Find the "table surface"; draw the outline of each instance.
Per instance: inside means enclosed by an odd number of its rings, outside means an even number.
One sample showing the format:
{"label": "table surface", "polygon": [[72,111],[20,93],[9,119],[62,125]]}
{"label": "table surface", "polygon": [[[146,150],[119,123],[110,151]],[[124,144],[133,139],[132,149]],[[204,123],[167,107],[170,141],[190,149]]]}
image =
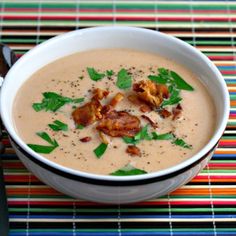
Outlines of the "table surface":
{"label": "table surface", "polygon": [[75,200],[58,192],[42,183],[23,166],[12,149],[5,133],[3,142],[6,146],[6,153],[2,156],[9,207],[11,236],[71,236],[104,235],[108,236],[119,235],[143,235],[147,236],[156,235],[212,235],[216,236],[227,235],[236,235],[236,76],[236,46],[235,42],[236,30],[236,1],[117,1],[87,1],[83,0],[65,1],[12,1],[0,1],[0,40],[10,46],[20,56],[36,45],[54,36],[71,30],[100,25],[121,25],[138,26],[160,31],[177,37],[194,46],[200,50],[212,60],[222,73],[227,84],[231,100],[231,109],[227,128],[212,159],[203,171],[188,184],[167,196],[140,203],[118,206],[97,204],[82,200]]}

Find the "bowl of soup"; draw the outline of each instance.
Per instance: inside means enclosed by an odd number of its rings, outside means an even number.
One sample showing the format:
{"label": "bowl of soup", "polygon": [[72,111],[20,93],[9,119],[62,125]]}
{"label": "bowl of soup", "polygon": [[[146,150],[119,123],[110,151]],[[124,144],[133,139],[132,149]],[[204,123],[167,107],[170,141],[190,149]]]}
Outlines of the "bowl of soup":
{"label": "bowl of soup", "polygon": [[53,38],[35,47],[16,62],[7,75],[1,89],[1,117],[9,135],[10,140],[17,154],[26,167],[41,180],[59,191],[72,197],[105,203],[132,203],[162,196],[171,192],[187,183],[203,169],[210,159],[226,126],[229,113],[229,98],[226,85],[220,73],[211,61],[198,50],[177,38],[155,31],[131,27],[94,27],[70,32]]}

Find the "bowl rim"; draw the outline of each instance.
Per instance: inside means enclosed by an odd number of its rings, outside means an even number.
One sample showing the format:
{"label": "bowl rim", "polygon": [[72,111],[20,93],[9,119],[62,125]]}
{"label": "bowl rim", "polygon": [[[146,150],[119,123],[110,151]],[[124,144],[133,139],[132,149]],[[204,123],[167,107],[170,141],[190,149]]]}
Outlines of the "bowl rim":
{"label": "bowl rim", "polygon": [[[53,168],[71,175],[88,179],[100,181],[117,182],[135,181],[153,179],[166,176],[172,174],[192,165],[197,162],[211,150],[215,147],[222,135],[226,127],[228,119],[230,107],[228,90],[223,77],[213,62],[197,49],[183,41],[173,36],[149,29],[125,26],[104,26],[100,27],[94,27],[76,30],[56,36],[36,46],[30,50],[21,58],[13,66],[7,74],[1,89],[0,100],[0,111],[3,123],[8,133],[14,142],[26,153],[38,161]],[[88,32],[100,33],[103,31],[115,31],[113,30],[122,32],[126,31],[130,33],[131,31],[141,33],[147,36],[154,37],[160,37],[171,41],[189,50],[194,54],[197,54],[203,62],[207,64],[216,76],[216,78],[224,93],[224,111],[222,115],[222,121],[218,128],[209,142],[197,153],[188,159],[174,166],[161,170],[141,175],[127,176],[120,176],[102,175],[84,172],[60,165],[50,160],[35,152],[26,145],[17,133],[10,121],[6,117],[6,106],[4,106],[4,95],[7,88],[8,80],[12,79],[10,74],[14,74],[14,68],[18,66],[27,58],[28,58],[42,48],[68,37],[72,37],[75,35],[82,36]]]}

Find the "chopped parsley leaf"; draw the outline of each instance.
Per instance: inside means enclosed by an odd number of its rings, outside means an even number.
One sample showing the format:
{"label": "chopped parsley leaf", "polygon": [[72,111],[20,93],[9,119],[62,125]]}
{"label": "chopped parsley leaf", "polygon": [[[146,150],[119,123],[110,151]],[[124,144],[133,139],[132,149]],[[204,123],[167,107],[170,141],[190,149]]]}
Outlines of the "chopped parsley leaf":
{"label": "chopped parsley leaf", "polygon": [[116,84],[118,88],[123,89],[127,89],[131,87],[132,83],[132,79],[130,75],[128,74],[127,70],[123,68],[124,69],[121,69],[118,73],[117,81]]}
{"label": "chopped parsley leaf", "polygon": [[97,158],[101,158],[101,157],[105,152],[107,148],[108,145],[104,143],[101,143],[97,148],[93,150]]}
{"label": "chopped parsley leaf", "polygon": [[105,76],[105,74],[104,73],[100,73],[95,70],[94,68],[88,67],[87,66],[87,71],[91,80],[96,81],[98,81],[104,78]]}
{"label": "chopped parsley leaf", "polygon": [[31,149],[38,153],[48,154],[52,152],[53,150],[59,146],[59,145],[55,139],[52,140],[49,135],[45,132],[40,132],[36,133],[36,134],[50,144],[52,145],[48,146],[44,145],[31,144],[27,144]]}
{"label": "chopped parsley leaf", "polygon": [[139,169],[138,169],[134,167],[131,164],[127,164],[127,165],[120,169],[110,174],[110,175],[117,176],[126,176],[135,175],[146,174],[147,172],[143,170]]}
{"label": "chopped parsley leaf", "polygon": [[56,120],[52,123],[54,124],[48,124],[48,125],[52,130],[56,131],[60,131],[60,130],[64,131],[68,131],[68,125],[58,120]]}
{"label": "chopped parsley leaf", "polygon": [[43,95],[43,98],[41,103],[33,103],[33,105],[32,106],[35,111],[38,112],[42,110],[55,112],[56,111],[63,106],[68,103],[79,103],[84,101],[84,98],[78,98],[74,99],[67,97],[61,96],[61,95],[54,92],[45,92],[41,95]]}

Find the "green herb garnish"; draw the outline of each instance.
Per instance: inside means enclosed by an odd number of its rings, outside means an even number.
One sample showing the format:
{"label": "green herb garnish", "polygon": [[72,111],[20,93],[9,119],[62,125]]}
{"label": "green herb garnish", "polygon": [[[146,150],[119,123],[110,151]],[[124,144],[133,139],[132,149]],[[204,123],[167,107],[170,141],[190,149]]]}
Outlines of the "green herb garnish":
{"label": "green herb garnish", "polygon": [[76,127],[76,129],[78,129],[82,130],[85,126],[84,126],[81,124],[77,124]]}
{"label": "green herb garnish", "polygon": [[172,140],[174,137],[175,136],[171,133],[157,134],[156,132],[152,132],[152,139],[155,140]]}
{"label": "green herb garnish", "polygon": [[156,132],[148,133],[148,125],[147,125],[143,127],[140,132],[139,132],[133,137],[123,137],[123,141],[128,144],[136,145],[137,144],[141,141],[144,140],[169,140],[174,144],[182,147],[185,148],[191,149],[192,147],[192,145],[188,145],[183,139],[177,138],[176,138],[174,134],[170,133],[158,134]]}
{"label": "green herb garnish", "polygon": [[164,100],[161,105],[161,107],[164,107],[170,105],[178,104],[182,99],[180,96],[180,91],[173,87],[174,86],[169,86],[168,91],[169,89],[170,96],[169,98]]}
{"label": "green herb garnish", "polygon": [[105,76],[105,74],[104,73],[100,73],[98,72],[93,68],[87,67],[87,71],[91,80],[96,81],[103,79]]}
{"label": "green herb garnish", "polygon": [[60,108],[67,103],[79,103],[84,101],[84,98],[80,98],[74,99],[67,97],[62,96],[54,92],[45,92],[41,95],[43,95],[43,99],[41,103],[33,103],[33,105],[32,106],[35,111],[38,112],[42,110],[51,111],[55,112],[56,111]]}
{"label": "green herb garnish", "polygon": [[174,71],[170,71],[170,74],[172,78],[173,78],[176,85],[178,89],[190,91],[192,91],[195,89],[190,85],[185,81],[185,79],[184,81],[182,77],[175,72]]}
{"label": "green herb garnish", "polygon": [[104,154],[106,150],[108,145],[104,143],[101,143],[97,148],[93,150],[95,154],[97,157],[98,158],[99,158]]}
{"label": "green herb garnish", "polygon": [[112,70],[106,70],[106,74],[109,78],[110,77],[113,75],[114,75],[114,71]]}
{"label": "green herb garnish", "polygon": [[148,78],[153,81],[160,84],[166,84],[167,82],[167,80],[158,75],[157,76],[155,75],[149,75]]}
{"label": "green herb garnish", "polygon": [[124,69],[121,69],[118,73],[117,81],[116,84],[118,88],[123,89],[127,89],[131,87],[132,83],[132,79],[130,75],[128,74],[127,70],[123,68]]}
{"label": "green herb garnish", "polygon": [[68,130],[68,125],[58,120],[56,120],[52,123],[54,124],[48,124],[48,125],[52,130],[57,131],[61,131],[59,130],[66,131]]}
{"label": "green herb garnish", "polygon": [[37,135],[50,144],[52,145],[48,146],[44,145],[31,144],[27,144],[31,149],[38,153],[48,154],[52,152],[53,150],[59,146],[56,140],[54,139],[52,140],[49,135],[45,132],[40,132],[36,133]]}
{"label": "green herb garnish", "polygon": [[192,149],[192,145],[187,144],[183,139],[177,138],[173,140],[172,143],[178,146],[180,146],[184,148],[191,149]]}
{"label": "green herb garnish", "polygon": [[138,143],[142,140],[152,140],[152,136],[148,133],[148,125],[144,126],[134,137],[123,137],[124,142],[130,144],[136,145]]}
{"label": "green herb garnish", "polygon": [[146,174],[147,172],[143,170],[139,169],[138,169],[134,167],[131,164],[127,164],[127,165],[120,169],[110,174],[110,175],[117,176],[126,176],[135,175]]}
{"label": "green herb garnish", "polygon": [[164,107],[170,105],[178,104],[182,99],[180,96],[180,90],[194,91],[193,90],[195,89],[185,81],[180,75],[173,71],[169,70],[165,68],[158,68],[158,74],[156,75],[149,75],[148,78],[153,81],[160,84],[165,84],[168,86],[168,90],[170,94],[170,97],[162,102],[161,107]]}
{"label": "green herb garnish", "polygon": [[193,91],[195,89],[185,81],[180,75],[173,71],[169,70],[165,68],[158,68],[158,74],[156,75],[150,75],[147,77],[151,80],[161,84],[171,84],[178,89],[183,90]]}

